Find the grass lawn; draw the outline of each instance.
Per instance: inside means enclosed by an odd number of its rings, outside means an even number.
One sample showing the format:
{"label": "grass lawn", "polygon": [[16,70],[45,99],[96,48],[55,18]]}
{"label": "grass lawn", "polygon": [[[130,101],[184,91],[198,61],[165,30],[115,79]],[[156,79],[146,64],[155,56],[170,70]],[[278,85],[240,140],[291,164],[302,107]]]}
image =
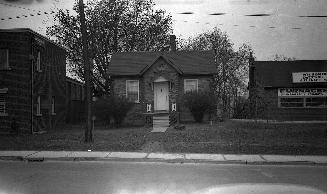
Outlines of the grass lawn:
{"label": "grass lawn", "polygon": [[[150,133],[151,129],[142,127],[115,129],[110,129],[96,128],[94,131],[94,143],[88,144],[84,143],[84,132],[83,128],[78,128],[50,131],[44,134],[32,135],[28,134],[24,134],[17,136],[12,136],[4,135],[0,136],[0,150],[65,150],[70,151],[74,150],[85,151],[89,149],[93,151],[141,151],[146,147],[146,151],[158,151],[182,153],[211,153],[234,154],[280,154],[327,155],[327,124],[284,124],[242,123],[235,121],[228,121],[212,125],[206,124],[185,124],[186,128],[182,130],[169,129],[164,133]],[[159,150],[151,149],[152,144],[160,148]],[[149,142],[150,147],[144,145]]]}
{"label": "grass lawn", "polygon": [[145,143],[146,135],[150,129],[134,128],[112,129],[108,130],[98,129],[94,130],[94,143],[89,143],[91,144],[84,143],[84,129],[74,127],[73,129],[69,129],[52,131],[48,131],[47,133],[34,135],[28,134],[24,134],[17,136],[0,136],[0,150],[53,150],[57,151],[61,150],[74,151],[86,151],[90,149],[93,151],[135,151],[139,150],[141,146]]}
{"label": "grass lawn", "polygon": [[187,124],[185,130],[181,131],[172,129],[163,136],[164,149],[168,152],[181,152],[204,153],[246,154],[287,154],[320,155],[327,155],[327,124],[273,124],[251,123],[243,123],[235,121],[226,121],[228,122],[218,123],[213,125],[205,124]]}

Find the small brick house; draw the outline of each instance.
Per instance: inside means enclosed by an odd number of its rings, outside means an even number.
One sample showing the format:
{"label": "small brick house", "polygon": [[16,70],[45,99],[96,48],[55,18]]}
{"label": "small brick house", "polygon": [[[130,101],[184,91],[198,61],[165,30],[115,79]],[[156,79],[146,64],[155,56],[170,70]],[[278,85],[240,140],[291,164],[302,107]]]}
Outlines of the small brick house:
{"label": "small brick house", "polygon": [[58,45],[41,35],[29,29],[1,29],[0,32],[0,132],[10,131],[13,121],[16,122],[20,130],[34,132],[50,129],[64,124],[66,116],[66,52],[64,48]]}
{"label": "small brick house", "polygon": [[304,121],[309,120],[327,120],[327,60],[306,60],[284,61],[255,61],[250,62],[249,73],[249,97],[256,95],[257,90],[254,90],[255,87],[261,88],[260,96],[264,95],[267,102],[266,112],[265,115],[261,115],[270,120],[300,120]]}
{"label": "small brick house", "polygon": [[201,91],[210,89],[210,84],[213,80],[213,75],[216,71],[214,60],[214,55],[213,51],[176,51],[175,50],[162,52],[128,52],[116,53],[112,56],[111,65],[109,70],[112,80],[113,93],[116,95],[125,96],[131,101],[135,103],[132,109],[128,114],[124,122],[134,125],[141,125],[145,124],[145,119],[146,115],[164,114],[168,114],[170,121],[175,120],[177,115],[181,121],[192,121],[193,119],[187,108],[183,106],[182,101],[184,92],[192,90]]}

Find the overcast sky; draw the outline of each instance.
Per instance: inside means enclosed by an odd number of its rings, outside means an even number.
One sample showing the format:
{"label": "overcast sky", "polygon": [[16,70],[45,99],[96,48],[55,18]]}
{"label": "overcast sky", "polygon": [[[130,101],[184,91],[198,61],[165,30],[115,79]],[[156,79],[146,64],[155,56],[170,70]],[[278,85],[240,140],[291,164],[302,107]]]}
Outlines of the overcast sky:
{"label": "overcast sky", "polygon": [[[297,16],[320,15],[327,15],[327,0],[154,0],[157,4],[156,8],[164,9],[172,15],[174,34],[179,37],[186,38],[211,29],[216,26],[227,32],[237,48],[243,43],[249,44],[254,48],[255,54],[258,60],[270,60],[274,54],[279,54],[300,59],[322,59],[327,60],[327,17],[312,17],[310,18]],[[26,17],[22,15],[37,13],[38,10],[49,12],[52,7],[71,9],[75,0],[20,0],[14,0],[8,1],[0,0],[0,18],[5,19],[0,21],[0,28],[30,28],[42,34],[45,34],[45,27],[49,26],[53,23],[53,19],[51,15],[45,14]],[[271,14],[270,16],[254,17],[244,16],[251,14]],[[225,15],[209,15],[213,13],[225,13]],[[194,14],[181,14],[179,13],[191,12]]]}

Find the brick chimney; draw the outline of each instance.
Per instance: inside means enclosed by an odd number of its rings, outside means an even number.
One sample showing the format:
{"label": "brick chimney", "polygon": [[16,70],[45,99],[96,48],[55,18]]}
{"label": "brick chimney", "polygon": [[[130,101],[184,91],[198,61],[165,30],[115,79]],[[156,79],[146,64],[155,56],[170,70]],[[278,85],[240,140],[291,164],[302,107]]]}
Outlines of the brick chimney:
{"label": "brick chimney", "polygon": [[176,36],[174,35],[170,35],[170,51],[174,51],[172,52],[176,51]]}

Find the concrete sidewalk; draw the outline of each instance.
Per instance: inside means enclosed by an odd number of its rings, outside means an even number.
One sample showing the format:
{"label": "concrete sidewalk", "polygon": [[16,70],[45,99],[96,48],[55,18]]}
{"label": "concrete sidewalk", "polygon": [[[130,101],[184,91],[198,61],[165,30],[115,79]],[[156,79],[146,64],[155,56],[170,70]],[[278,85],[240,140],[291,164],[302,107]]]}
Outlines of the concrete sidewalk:
{"label": "concrete sidewalk", "polygon": [[55,160],[70,161],[100,161],[121,160],[144,161],[153,161],[189,163],[229,163],[252,164],[312,164],[327,165],[327,156],[293,155],[243,155],[221,154],[216,154],[176,153],[154,153],[132,152],[110,152],[64,151],[0,151],[0,160],[10,160],[33,161]]}

